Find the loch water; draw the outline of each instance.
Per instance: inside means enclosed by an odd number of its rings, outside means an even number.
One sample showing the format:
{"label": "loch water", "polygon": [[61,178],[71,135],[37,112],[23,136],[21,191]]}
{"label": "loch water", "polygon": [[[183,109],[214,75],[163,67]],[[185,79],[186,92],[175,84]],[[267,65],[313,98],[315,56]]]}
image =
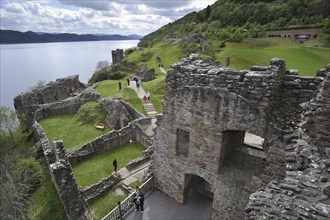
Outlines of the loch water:
{"label": "loch water", "polygon": [[80,82],[87,83],[94,71],[98,61],[106,60],[112,63],[111,50],[131,48],[137,46],[138,40],[122,40],[120,41],[101,41],[79,42],[42,43],[20,44],[0,44],[0,105],[13,108],[13,98],[19,94],[26,91],[32,86],[36,85],[37,82],[41,80],[47,83],[56,79],[72,75],[79,75]]}

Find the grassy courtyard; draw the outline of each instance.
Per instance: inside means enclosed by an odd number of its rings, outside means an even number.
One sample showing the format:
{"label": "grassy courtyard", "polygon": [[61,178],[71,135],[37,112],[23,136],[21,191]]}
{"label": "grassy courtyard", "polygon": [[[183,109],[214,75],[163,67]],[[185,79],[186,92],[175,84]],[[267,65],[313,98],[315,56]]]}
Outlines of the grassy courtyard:
{"label": "grassy courtyard", "polygon": [[141,155],[141,154],[145,149],[140,143],[134,142],[136,143],[131,143],[123,145],[112,150],[108,152],[98,155],[73,166],[74,175],[75,175],[77,182],[78,186],[84,187],[88,186],[97,182],[103,178],[111,175],[114,170],[113,168],[112,161],[117,158],[118,164],[118,169],[125,166],[131,160],[136,158]]}
{"label": "grassy courtyard", "polygon": [[53,116],[43,119],[39,122],[44,130],[50,141],[52,142],[55,140],[63,140],[64,145],[66,149],[71,149],[79,147],[86,143],[90,142],[90,141],[99,136],[107,133],[111,130],[107,125],[104,130],[100,130],[95,128],[94,124],[88,124],[78,125],[75,119],[75,115],[61,115],[59,116]]}

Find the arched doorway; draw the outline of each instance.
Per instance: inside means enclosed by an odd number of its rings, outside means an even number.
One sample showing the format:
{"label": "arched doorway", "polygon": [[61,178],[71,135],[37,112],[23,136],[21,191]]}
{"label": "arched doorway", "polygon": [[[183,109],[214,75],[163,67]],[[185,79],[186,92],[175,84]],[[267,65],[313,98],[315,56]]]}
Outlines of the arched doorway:
{"label": "arched doorway", "polygon": [[202,178],[196,175],[190,174],[185,174],[184,189],[184,203],[187,203],[189,200],[199,198],[206,199],[212,202],[213,202],[213,199],[214,193],[210,184]]}

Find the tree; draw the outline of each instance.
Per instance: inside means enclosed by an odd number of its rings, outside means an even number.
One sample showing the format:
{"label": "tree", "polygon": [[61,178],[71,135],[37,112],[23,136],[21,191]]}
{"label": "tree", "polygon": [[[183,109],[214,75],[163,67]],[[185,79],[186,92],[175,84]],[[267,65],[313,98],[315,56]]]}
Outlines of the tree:
{"label": "tree", "polygon": [[42,80],[39,80],[36,84],[36,85],[29,87],[28,91],[29,90],[30,91],[34,91],[39,90],[45,88],[46,84],[46,82]]}
{"label": "tree", "polygon": [[206,9],[205,16],[205,21],[207,21],[211,13],[211,7],[209,4]]}
{"label": "tree", "polygon": [[104,61],[99,61],[96,66],[96,71],[95,69],[96,72],[104,69],[110,67],[110,63],[106,60],[102,60]]}
{"label": "tree", "polygon": [[13,145],[15,145],[15,141],[14,139],[13,132],[16,127],[18,124],[16,113],[11,109],[5,106],[1,106],[0,109],[0,121],[1,131],[10,135],[11,143]]}

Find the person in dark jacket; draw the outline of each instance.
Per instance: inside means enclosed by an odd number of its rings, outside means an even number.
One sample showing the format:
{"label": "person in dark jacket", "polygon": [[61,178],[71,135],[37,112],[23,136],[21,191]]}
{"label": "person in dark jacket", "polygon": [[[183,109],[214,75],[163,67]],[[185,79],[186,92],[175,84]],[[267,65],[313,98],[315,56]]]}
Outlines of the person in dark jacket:
{"label": "person in dark jacket", "polygon": [[114,170],[116,173],[118,168],[117,164],[117,160],[115,158],[113,161]]}
{"label": "person in dark jacket", "polygon": [[133,197],[133,202],[135,203],[136,207],[136,211],[139,211],[140,208],[142,214],[144,211],[144,195],[141,191],[137,185],[136,190]]}

